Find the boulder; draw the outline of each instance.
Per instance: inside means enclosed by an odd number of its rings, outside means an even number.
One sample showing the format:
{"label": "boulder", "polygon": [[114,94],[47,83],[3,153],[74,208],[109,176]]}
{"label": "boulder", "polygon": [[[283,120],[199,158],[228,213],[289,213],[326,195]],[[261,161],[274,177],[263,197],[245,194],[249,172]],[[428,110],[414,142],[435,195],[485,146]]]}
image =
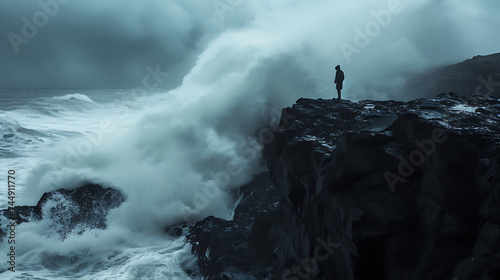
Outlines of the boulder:
{"label": "boulder", "polygon": [[[99,185],[93,184],[89,184],[72,190],[60,189],[49,192],[43,194],[36,206],[16,206],[12,208],[1,210],[4,217],[8,219],[15,220],[17,224],[42,220],[51,220],[52,224],[51,228],[63,239],[69,234],[74,233],[80,234],[89,229],[105,229],[107,215],[110,210],[119,206],[123,203],[124,199],[123,195],[117,190],[112,188],[105,188]],[[0,234],[3,238],[4,233],[0,232]]]}

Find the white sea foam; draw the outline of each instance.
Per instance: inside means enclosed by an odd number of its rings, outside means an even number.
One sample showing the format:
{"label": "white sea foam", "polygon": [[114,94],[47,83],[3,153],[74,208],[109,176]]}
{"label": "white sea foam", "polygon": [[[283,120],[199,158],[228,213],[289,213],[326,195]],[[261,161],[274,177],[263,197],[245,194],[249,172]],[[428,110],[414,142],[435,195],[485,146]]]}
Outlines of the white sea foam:
{"label": "white sea foam", "polygon": [[57,100],[74,101],[81,101],[90,103],[94,103],[94,101],[84,94],[79,93],[76,93],[72,94],[67,94],[63,96],[60,96],[52,97]]}
{"label": "white sea foam", "polygon": [[[410,34],[415,25],[414,19],[425,16],[424,27],[442,28],[445,24],[437,23],[432,19],[443,20],[442,9],[427,9],[431,1],[401,1],[404,6],[404,14],[394,16],[390,24],[348,63],[339,46],[343,41],[354,44],[355,26],[364,26],[373,19],[370,12],[385,9],[388,1],[286,1],[250,1],[236,8],[233,13],[241,20],[232,20],[229,13],[227,23],[218,23],[215,12],[200,21],[214,27],[202,34],[208,43],[180,85],[171,91],[161,94],[145,93],[141,96],[126,96],[102,91],[102,95],[111,96],[105,103],[98,101],[98,95],[71,92],[61,96],[46,98],[28,108],[15,109],[32,111],[9,111],[5,122],[45,134],[44,142],[31,146],[21,141],[11,147],[25,158],[2,161],[2,170],[15,169],[19,177],[18,205],[35,205],[44,192],[59,188],[75,188],[88,181],[119,189],[127,199],[122,206],[109,212],[107,230],[88,230],[81,235],[73,234],[62,240],[54,233],[48,235],[46,229],[53,226],[51,219],[20,225],[17,232],[19,269],[26,279],[107,279],[115,276],[121,279],[186,279],[179,262],[192,258],[183,246],[182,238],[170,240],[164,233],[165,227],[185,220],[194,221],[210,215],[225,217],[231,214],[235,204],[228,192],[247,182],[266,167],[259,155],[263,144],[273,138],[272,128],[276,126],[281,109],[292,104],[300,97],[333,97],[333,65],[341,64],[346,73],[345,96],[352,100],[371,98],[406,98],[395,90],[403,81],[399,72],[411,73],[420,70],[445,54],[458,57],[464,53],[451,53],[448,45],[443,46],[447,51],[429,55],[435,40],[428,40],[421,31]],[[168,26],[188,26],[190,13],[186,10]],[[181,33],[177,39],[174,32],[170,39],[185,49],[184,39],[194,33]],[[461,22],[460,17],[449,19],[450,26]],[[0,277],[7,279],[15,277],[5,271]],[[437,11],[438,17],[428,17],[429,12]],[[5,252],[7,244],[3,242],[0,251]],[[1,261],[1,268],[6,270],[6,263]],[[127,22],[133,22],[127,13]]]}

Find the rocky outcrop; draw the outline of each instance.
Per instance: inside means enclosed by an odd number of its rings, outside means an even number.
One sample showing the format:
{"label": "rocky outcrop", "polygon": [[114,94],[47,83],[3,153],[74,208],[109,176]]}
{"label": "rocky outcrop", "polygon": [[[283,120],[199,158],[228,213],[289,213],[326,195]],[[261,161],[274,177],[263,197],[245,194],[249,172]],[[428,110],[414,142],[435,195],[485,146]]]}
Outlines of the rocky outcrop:
{"label": "rocky outcrop", "polygon": [[409,96],[420,97],[432,97],[440,93],[451,91],[462,95],[479,94],[485,94],[500,98],[500,53],[483,56],[479,55],[459,63],[455,64],[428,70],[413,77],[409,77],[405,91]]}
{"label": "rocky outcrop", "polygon": [[277,279],[500,279],[500,126],[500,101],[489,97],[479,96],[461,97],[454,94],[444,94],[432,99],[421,99],[406,103],[391,101],[363,101],[355,103],[349,101],[300,99],[292,108],[287,108],[281,131],[276,136],[269,166],[273,181],[280,194],[280,219],[283,228],[277,242]]}
{"label": "rocky outcrop", "polygon": [[[91,229],[105,229],[107,215],[110,210],[121,205],[124,200],[124,198],[118,190],[111,188],[104,188],[98,185],[93,184],[89,184],[73,190],[60,189],[45,193],[43,195],[36,206],[16,206],[12,208],[1,210],[4,218],[13,220],[18,224],[45,219],[53,222],[51,228],[63,239],[70,233],[81,233],[86,230]],[[2,238],[5,234],[0,231]]]}
{"label": "rocky outcrop", "polygon": [[188,239],[199,262],[202,274],[208,279],[322,279],[326,280],[423,279],[430,280],[457,279],[500,280],[500,100],[483,95],[463,96],[449,93],[430,99],[421,99],[408,102],[386,101],[361,101],[300,99],[293,107],[284,109],[280,128],[271,144],[265,148],[274,190],[265,184],[254,184],[244,196],[232,221],[209,217],[192,227]]}
{"label": "rocky outcrop", "polygon": [[274,265],[276,257],[275,246],[278,235],[278,228],[276,222],[278,218],[278,194],[269,179],[269,173],[266,172],[258,176],[250,183],[240,188],[241,196],[231,221],[213,217],[208,217],[191,227],[187,239],[192,246],[192,253],[197,257],[201,274],[208,279],[224,279],[228,280],[235,279],[269,279],[275,269]]}

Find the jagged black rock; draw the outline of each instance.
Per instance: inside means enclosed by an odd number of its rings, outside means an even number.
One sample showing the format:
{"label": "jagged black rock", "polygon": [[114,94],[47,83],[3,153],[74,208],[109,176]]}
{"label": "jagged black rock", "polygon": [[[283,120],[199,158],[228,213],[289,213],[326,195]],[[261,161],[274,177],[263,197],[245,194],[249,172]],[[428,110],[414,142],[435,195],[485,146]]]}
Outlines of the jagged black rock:
{"label": "jagged black rock", "polygon": [[[273,141],[266,149],[269,160],[269,171],[278,199],[265,184],[255,184],[237,208],[249,209],[245,216],[229,221],[210,217],[192,227],[188,239],[207,279],[418,279],[500,279],[500,125],[500,100],[485,96],[461,96],[451,93],[428,99],[420,99],[408,102],[388,101],[361,101],[300,99],[293,107],[284,109],[282,124]],[[249,241],[251,232],[264,232],[257,240]],[[264,224],[255,223],[259,219],[267,219]],[[259,245],[266,249],[258,253]],[[407,169],[398,170],[403,163]],[[260,201],[256,206],[252,197]]]}

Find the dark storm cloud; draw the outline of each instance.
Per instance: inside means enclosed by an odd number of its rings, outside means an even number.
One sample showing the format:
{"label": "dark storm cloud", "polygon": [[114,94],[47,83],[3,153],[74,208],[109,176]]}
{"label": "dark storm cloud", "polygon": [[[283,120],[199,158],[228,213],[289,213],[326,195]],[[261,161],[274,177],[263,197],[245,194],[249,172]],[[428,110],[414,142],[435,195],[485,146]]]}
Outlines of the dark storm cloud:
{"label": "dark storm cloud", "polygon": [[[54,30],[41,33],[19,53],[31,76],[26,81],[36,81],[37,74],[57,84],[63,84],[61,73],[76,83],[80,74],[87,84],[104,84],[113,77],[127,86],[141,80],[145,65],[156,66],[159,57],[169,61],[168,71],[182,78],[182,84],[171,91],[151,99],[137,99],[146,109],[140,121],[131,127],[124,126],[106,137],[88,153],[81,154],[80,167],[69,164],[67,147],[78,147],[81,139],[55,146],[46,156],[48,165],[39,165],[26,184],[32,187],[20,197],[35,203],[43,193],[78,178],[119,187],[130,200],[114,216],[116,222],[137,229],[154,229],[183,221],[185,215],[201,218],[211,215],[226,217],[232,202],[225,191],[243,185],[265,168],[259,155],[263,144],[272,139],[282,108],[294,103],[299,97],[330,98],[334,96],[333,67],[340,63],[346,74],[343,95],[349,99],[409,99],[408,93],[396,90],[404,81],[400,73],[422,70],[437,63],[461,60],[480,53],[495,51],[500,46],[498,36],[492,36],[497,30],[499,20],[488,1],[463,2],[458,6],[454,0],[431,1],[399,0],[255,0],[177,1],[161,1],[123,0],[94,2],[81,0],[64,16],[62,11]],[[212,3],[242,3],[223,14],[223,22]],[[227,174],[226,184],[214,189],[214,174]],[[358,49],[348,60],[341,47],[348,44]],[[370,34],[363,44],[358,41],[358,28]],[[148,214],[146,219],[129,219],[137,215],[137,209]],[[48,65],[67,68],[54,73],[47,71]],[[239,173],[228,170],[228,162],[239,167]],[[206,194],[213,189],[201,205],[200,193]],[[374,13],[387,16],[385,20],[376,19]],[[145,178],[149,186],[147,192],[138,186],[145,186]],[[259,140],[248,138],[256,134]],[[398,8],[387,10],[390,5]],[[37,52],[41,45],[44,52]]]}
{"label": "dark storm cloud", "polygon": [[158,65],[162,71],[171,73],[168,80],[163,82],[163,87],[171,87],[180,80],[206,41],[204,29],[213,15],[212,6],[202,4],[192,7],[180,1],[109,1],[51,0],[29,1],[5,0],[0,2],[0,33],[2,39],[0,45],[1,60],[0,71],[0,88],[128,88],[141,85],[143,77],[147,75],[146,66],[154,68]]}
{"label": "dark storm cloud", "polygon": [[[389,83],[384,79],[404,73],[420,71],[429,66],[458,62],[476,55],[498,52],[500,40],[497,34],[500,20],[496,14],[500,7],[500,1],[480,0],[476,1],[382,0],[373,1],[323,0],[308,1],[300,0],[205,0],[12,0],[1,0],[0,8],[0,88],[129,88],[141,85],[143,79],[148,73],[145,67],[158,68],[170,74],[161,84],[162,88],[173,88],[179,85],[183,78],[195,65],[197,58],[223,33],[235,31],[255,30],[242,40],[246,43],[262,40],[253,34],[274,33],[273,37],[284,36],[283,44],[297,44],[309,49],[308,55],[296,58],[304,60],[303,66],[316,70],[313,77],[323,84],[320,88],[326,88],[331,74],[332,64],[344,64],[352,75],[346,86],[357,85],[352,90],[358,96],[378,96],[378,93],[367,94],[366,88],[377,88],[380,81],[382,88],[399,83],[393,78]],[[353,46],[357,28],[363,29],[374,20],[373,14],[386,9],[393,2],[398,2],[403,12],[393,14],[390,22],[377,33],[366,47],[360,48],[348,58],[338,46],[344,42]],[[27,22],[43,22],[44,5],[53,10],[54,2],[58,5],[57,9],[37,31],[33,38],[25,38],[22,28]],[[238,47],[238,42],[232,42],[231,47]],[[291,50],[283,46],[282,53]]]}

